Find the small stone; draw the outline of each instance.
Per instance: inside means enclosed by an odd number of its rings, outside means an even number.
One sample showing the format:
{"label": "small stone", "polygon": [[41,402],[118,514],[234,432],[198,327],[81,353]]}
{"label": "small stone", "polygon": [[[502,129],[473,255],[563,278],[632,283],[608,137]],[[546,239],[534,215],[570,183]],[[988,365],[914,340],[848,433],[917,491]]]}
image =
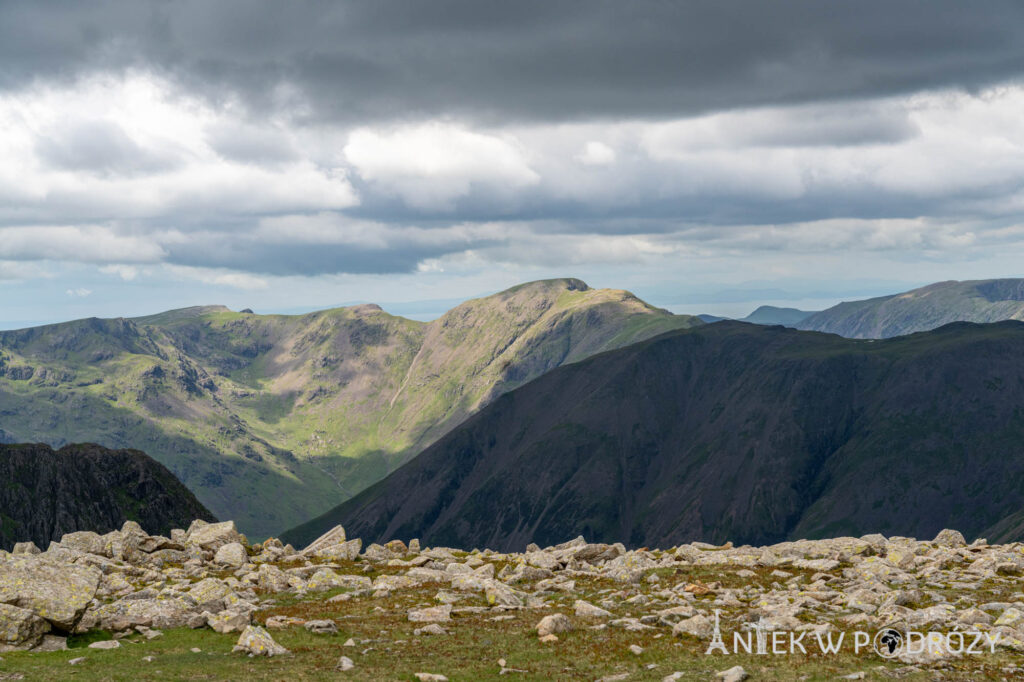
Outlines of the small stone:
{"label": "small stone", "polygon": [[120,648],[121,645],[119,641],[115,640],[106,640],[94,642],[88,645],[89,649],[107,650]]}
{"label": "small stone", "polygon": [[572,624],[568,617],[560,613],[556,613],[544,617],[536,626],[539,637],[543,638],[548,635],[570,631],[572,630]]}
{"label": "small stone", "polygon": [[244,631],[232,651],[237,652],[248,653],[253,656],[272,656],[290,653],[287,649],[276,643],[266,630],[261,627],[249,625]]}
{"label": "small stone", "polygon": [[719,678],[725,682],[742,682],[748,679],[749,675],[742,666],[735,666],[731,668],[723,671],[716,672],[716,677]]}
{"label": "small stone", "polygon": [[414,675],[421,682],[448,682],[448,678],[443,675],[423,672],[419,672]]}
{"label": "small stone", "polygon": [[713,630],[713,626],[710,620],[702,615],[697,615],[690,618],[682,620],[677,623],[673,627],[673,635],[678,636],[689,635],[703,639],[710,636]]}
{"label": "small stone", "polygon": [[88,659],[85,657],[79,657],[71,659],[67,662],[71,665],[78,665],[86,661]]}
{"label": "small stone", "polygon": [[444,628],[434,622],[421,628],[414,629],[414,635],[444,635],[448,634]]}
{"label": "small stone", "polygon": [[446,622],[451,620],[451,615],[452,607],[449,603],[437,606],[419,609],[413,609],[408,612],[408,620],[411,622]]}
{"label": "small stone", "polygon": [[633,654],[638,656],[642,654],[644,650],[643,648],[637,645],[630,645],[629,649]]}
{"label": "small stone", "polygon": [[574,604],[575,614],[577,617],[590,618],[609,618],[614,615],[606,610],[582,600],[577,600]]}
{"label": "small stone", "polygon": [[194,647],[189,650],[193,653],[201,653],[202,651],[200,648]]}
{"label": "small stone", "polygon": [[308,631],[314,634],[322,634],[333,635],[338,633],[336,622],[329,620],[311,620],[304,623],[304,628]]}
{"label": "small stone", "polygon": [[341,656],[335,669],[344,672],[353,669],[355,666],[354,662],[349,657],[345,656]]}
{"label": "small stone", "polygon": [[155,658],[154,656],[146,656],[141,659],[141,660],[145,662],[152,662],[156,659]]}
{"label": "small stone", "polygon": [[357,646],[357,645],[353,638],[349,638],[343,645],[345,647],[353,647]]}
{"label": "small stone", "polygon": [[558,635],[553,634],[549,634],[539,637],[539,641],[543,643],[550,643],[559,641]]}

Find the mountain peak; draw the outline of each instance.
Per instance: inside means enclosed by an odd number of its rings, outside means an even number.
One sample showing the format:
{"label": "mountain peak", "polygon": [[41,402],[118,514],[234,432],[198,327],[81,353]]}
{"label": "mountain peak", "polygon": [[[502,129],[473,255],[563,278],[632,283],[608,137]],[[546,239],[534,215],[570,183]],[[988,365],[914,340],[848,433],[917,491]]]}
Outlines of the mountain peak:
{"label": "mountain peak", "polygon": [[232,312],[229,308],[223,305],[216,304],[212,305],[200,305],[174,309],[150,315],[131,318],[129,319],[139,325],[156,325],[191,319],[205,315],[219,313]]}
{"label": "mountain peak", "polygon": [[508,294],[522,291],[537,290],[545,290],[590,291],[592,290],[587,283],[577,278],[555,278],[551,279],[537,280],[523,283],[509,288],[498,294]]}

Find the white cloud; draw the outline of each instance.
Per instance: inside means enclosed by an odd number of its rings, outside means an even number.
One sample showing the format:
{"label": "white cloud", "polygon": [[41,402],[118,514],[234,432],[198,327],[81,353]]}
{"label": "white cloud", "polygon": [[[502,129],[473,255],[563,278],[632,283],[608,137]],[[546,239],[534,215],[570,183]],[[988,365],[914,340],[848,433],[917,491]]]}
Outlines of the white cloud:
{"label": "white cloud", "polygon": [[80,226],[24,226],[0,228],[0,258],[15,260],[57,260],[95,263],[158,262],[165,253],[152,235],[121,234],[108,227],[92,225]]}
{"label": "white cloud", "polygon": [[191,97],[160,77],[138,72],[120,76],[99,76],[64,86],[33,86],[19,93],[0,93],[0,260],[92,263],[104,274],[132,282],[156,263],[187,267],[193,281],[242,289],[268,287],[266,276],[449,271],[458,266],[659,262],[684,254],[737,254],[758,251],[825,252],[835,250],[980,253],[988,244],[1018,240],[1006,226],[1020,224],[1024,206],[1024,85],[1010,85],[973,94],[938,92],[872,101],[759,108],[667,121],[594,121],[484,129],[444,120],[350,130],[339,124],[282,118],[253,119],[227,92],[217,103]]}
{"label": "white cloud", "polygon": [[132,281],[136,279],[140,272],[140,268],[130,265],[116,264],[99,267],[99,271],[104,274],[119,276],[123,281]]}
{"label": "white cloud", "polygon": [[226,270],[185,266],[170,265],[164,267],[171,275],[180,279],[197,281],[207,284],[245,290],[259,290],[266,289],[269,285],[267,279],[246,273]]}
{"label": "white cloud", "polygon": [[856,198],[852,211],[873,212],[872,199],[866,192],[884,192],[910,200],[933,196],[944,201],[934,207],[941,211],[948,201],[980,191],[1002,194],[1024,182],[1024,119],[1017,113],[1024,110],[1024,86],[1007,86],[972,95],[958,92],[924,93],[910,98],[882,100],[877,102],[798,106],[718,114],[644,126],[639,135],[640,144],[653,161],[674,167],[690,180],[681,186],[681,191],[708,194],[724,193],[753,197],[798,198],[814,193]]}
{"label": "white cloud", "polygon": [[541,177],[528,165],[523,148],[514,137],[479,133],[452,124],[434,122],[382,131],[364,128],[353,131],[344,150],[345,156],[364,179],[377,183],[383,191],[398,194],[409,206],[430,210],[451,210],[455,200],[468,195],[474,185],[480,185],[499,192],[506,188],[521,188],[536,185]]}
{"label": "white cloud", "polygon": [[66,292],[67,295],[72,297],[83,298],[91,295],[92,291],[86,288],[79,287],[74,289],[67,289]]}
{"label": "white cloud", "polygon": [[[75,83],[72,87],[36,86],[17,93],[0,93],[0,221],[11,222],[32,220],[54,224],[92,222],[113,219],[153,219],[202,215],[206,218],[265,212],[342,209],[359,203],[343,168],[312,161],[313,152],[290,154],[290,138],[272,121],[258,126],[245,122],[245,113],[229,100],[216,106],[185,94],[164,80],[147,73],[131,73],[123,77],[97,76]],[[244,154],[259,156],[277,155],[279,163],[254,165]]]}
{"label": "white cloud", "polygon": [[584,165],[589,166],[606,166],[614,163],[616,156],[614,149],[600,141],[588,141],[584,146],[582,150],[575,158]]}

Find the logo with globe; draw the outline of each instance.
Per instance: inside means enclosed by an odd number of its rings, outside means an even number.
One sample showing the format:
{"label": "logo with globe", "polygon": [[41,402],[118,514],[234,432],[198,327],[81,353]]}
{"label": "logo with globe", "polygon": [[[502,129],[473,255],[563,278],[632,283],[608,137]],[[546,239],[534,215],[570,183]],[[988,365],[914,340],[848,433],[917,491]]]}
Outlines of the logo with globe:
{"label": "logo with globe", "polygon": [[873,645],[874,649],[879,656],[888,659],[894,658],[902,652],[905,642],[905,638],[902,632],[893,627],[885,627],[877,632],[874,638]]}

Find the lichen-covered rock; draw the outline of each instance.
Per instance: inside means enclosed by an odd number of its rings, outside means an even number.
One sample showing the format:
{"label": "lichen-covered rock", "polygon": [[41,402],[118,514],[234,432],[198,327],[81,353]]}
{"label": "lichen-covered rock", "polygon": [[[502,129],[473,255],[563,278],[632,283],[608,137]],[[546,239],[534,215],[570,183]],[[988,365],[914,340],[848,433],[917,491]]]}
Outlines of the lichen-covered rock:
{"label": "lichen-covered rock", "polygon": [[95,623],[90,626],[110,631],[120,631],[142,626],[158,629],[167,629],[181,627],[194,627],[205,622],[196,609],[190,607],[183,601],[175,599],[148,598],[150,599],[123,599],[91,609],[82,620],[95,619]]}
{"label": "lichen-covered rock", "polygon": [[41,551],[34,542],[29,541],[27,542],[19,542],[15,544],[12,550],[12,554],[16,555],[25,554],[31,555],[40,554]]}
{"label": "lichen-covered rock", "polygon": [[346,535],[345,530],[342,525],[337,525],[319,537],[302,550],[301,554],[305,556],[311,556],[321,550],[334,545],[338,545],[346,542]]}
{"label": "lichen-covered rock", "polygon": [[556,613],[544,617],[536,626],[536,629],[539,637],[544,637],[552,634],[556,634],[572,630],[572,624],[568,617],[560,613]]}
{"label": "lichen-covered rock", "polygon": [[99,570],[90,566],[51,562],[43,555],[15,555],[0,564],[0,603],[16,606],[31,611],[60,629],[70,631],[84,612],[97,591],[101,574]]}
{"label": "lichen-covered rock", "polygon": [[592,618],[610,618],[613,614],[606,610],[582,600],[576,600],[574,604],[575,614],[577,617]]}
{"label": "lichen-covered rock", "polygon": [[956,548],[965,547],[967,544],[965,538],[959,531],[948,529],[941,530],[933,541],[934,544],[944,547]]}
{"label": "lichen-covered rock", "polygon": [[331,561],[351,561],[357,558],[362,548],[362,540],[358,538],[348,541],[323,547],[316,550],[312,555],[314,557]]}
{"label": "lichen-covered rock", "polygon": [[247,653],[252,656],[269,656],[284,655],[290,652],[274,640],[264,628],[257,626],[249,625],[244,631],[232,651],[236,652]]}
{"label": "lichen-covered rock", "polygon": [[217,549],[214,558],[215,563],[238,568],[248,563],[248,555],[244,546],[238,542],[230,542]]}
{"label": "lichen-covered rock", "polygon": [[106,556],[110,556],[107,544],[99,534],[89,531],[79,531],[66,534],[61,538],[60,545],[63,547],[91,554]]}
{"label": "lichen-covered rock", "polygon": [[331,620],[321,619],[319,620],[311,620],[304,623],[303,626],[306,630],[314,634],[329,635],[333,635],[338,633],[337,624]]}
{"label": "lichen-covered rock", "polygon": [[5,604],[0,604],[0,652],[24,649],[32,649],[41,643],[44,635],[50,631],[51,626],[47,621],[39,617],[29,610]]}
{"label": "lichen-covered rock", "polygon": [[214,630],[219,633],[243,632],[251,623],[252,620],[250,611],[228,609],[217,614],[205,614],[208,625]]}
{"label": "lichen-covered rock", "polygon": [[409,610],[407,617],[410,622],[424,622],[428,623],[439,622],[446,622],[451,620],[452,605],[448,604],[444,604],[438,606]]}
{"label": "lichen-covered rock", "polygon": [[231,592],[231,588],[218,578],[206,578],[191,586],[187,594],[187,598],[194,602],[199,611],[209,611],[217,614],[226,607],[225,599]]}
{"label": "lichen-covered rock", "polygon": [[239,543],[242,539],[236,528],[234,521],[227,521],[219,523],[208,523],[196,520],[191,526],[186,537],[186,544],[206,550],[215,552],[221,547],[230,543]]}
{"label": "lichen-covered rock", "polygon": [[713,625],[709,619],[702,615],[697,615],[690,618],[682,620],[677,623],[673,626],[673,634],[677,636],[688,635],[700,638],[705,638],[711,635],[713,630]]}
{"label": "lichen-covered rock", "polygon": [[276,566],[269,564],[262,564],[258,570],[257,586],[262,590],[272,594],[285,591],[291,588],[288,575]]}

